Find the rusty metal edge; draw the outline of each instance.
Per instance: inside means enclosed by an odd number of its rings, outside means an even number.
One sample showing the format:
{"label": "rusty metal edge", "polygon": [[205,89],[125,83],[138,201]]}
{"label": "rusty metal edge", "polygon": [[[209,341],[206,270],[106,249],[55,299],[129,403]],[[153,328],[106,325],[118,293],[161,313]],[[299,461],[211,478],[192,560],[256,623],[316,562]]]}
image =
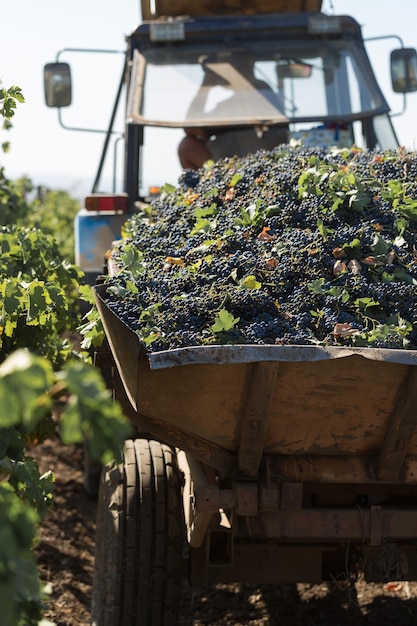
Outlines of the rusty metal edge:
{"label": "rusty metal edge", "polygon": [[193,347],[157,352],[148,354],[151,369],[165,368],[190,364],[243,363],[266,361],[289,361],[294,362],[317,361],[342,358],[357,355],[370,360],[382,361],[410,365],[417,365],[417,350],[386,350],[370,348],[330,347],[303,345],[288,345],[282,346],[264,345],[260,346],[250,345],[214,345],[210,346]]}

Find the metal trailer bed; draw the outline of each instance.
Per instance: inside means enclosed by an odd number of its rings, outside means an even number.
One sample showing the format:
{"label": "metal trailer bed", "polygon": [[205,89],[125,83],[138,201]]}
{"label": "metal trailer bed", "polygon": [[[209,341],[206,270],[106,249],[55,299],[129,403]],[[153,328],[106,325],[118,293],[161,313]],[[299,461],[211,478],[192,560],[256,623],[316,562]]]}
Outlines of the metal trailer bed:
{"label": "metal trailer bed", "polygon": [[[137,464],[141,446],[155,440],[172,449],[169,464],[178,468],[182,510],[177,520],[184,520],[186,547],[181,556],[181,566],[191,585],[203,585],[214,582],[319,582],[333,578],[351,580],[360,575],[373,582],[417,578],[417,408],[417,351],[315,346],[217,345],[147,353],[137,336],[105,304],[105,285],[95,288],[96,301],[116,367],[116,380],[121,380],[115,395],[123,402],[143,444],[134,443]],[[108,494],[104,507],[112,500]]]}

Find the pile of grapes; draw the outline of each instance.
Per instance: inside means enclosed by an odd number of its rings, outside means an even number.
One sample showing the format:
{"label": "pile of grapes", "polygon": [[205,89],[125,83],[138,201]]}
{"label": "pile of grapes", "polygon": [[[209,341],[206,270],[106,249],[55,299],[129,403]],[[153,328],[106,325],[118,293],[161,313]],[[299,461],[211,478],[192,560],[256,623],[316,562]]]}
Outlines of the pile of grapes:
{"label": "pile of grapes", "polygon": [[356,149],[330,152],[299,147],[279,146],[273,151],[207,164],[198,171],[184,171],[176,189],[166,185],[161,196],[143,212],[136,214],[127,222],[123,238],[111,252],[119,272],[108,280],[107,304],[140,338],[151,352],[195,345],[220,344],[305,344],[355,346],[400,349],[417,349],[417,154],[404,151],[367,152]]}

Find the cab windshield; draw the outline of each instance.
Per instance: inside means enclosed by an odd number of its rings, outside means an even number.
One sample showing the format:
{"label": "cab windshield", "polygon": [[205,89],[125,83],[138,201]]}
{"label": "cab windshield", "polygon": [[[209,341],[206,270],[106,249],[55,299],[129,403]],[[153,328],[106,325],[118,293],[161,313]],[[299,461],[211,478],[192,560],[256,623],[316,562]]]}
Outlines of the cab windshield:
{"label": "cab windshield", "polygon": [[190,50],[172,46],[150,49],[136,55],[136,84],[134,97],[130,99],[130,118],[135,122],[150,125],[194,126],[202,125],[280,124],[331,120],[349,122],[372,115],[386,113],[388,108],[372,76],[365,74],[366,68],[356,46],[347,40],[303,44],[264,45],[254,49]]}

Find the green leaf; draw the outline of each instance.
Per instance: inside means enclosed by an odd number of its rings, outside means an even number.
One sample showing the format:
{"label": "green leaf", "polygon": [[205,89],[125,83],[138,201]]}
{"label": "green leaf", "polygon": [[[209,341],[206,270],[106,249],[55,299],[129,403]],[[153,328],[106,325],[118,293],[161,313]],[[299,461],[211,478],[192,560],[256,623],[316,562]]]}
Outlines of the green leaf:
{"label": "green leaf", "polygon": [[378,256],[385,257],[392,247],[393,246],[382,237],[380,235],[376,234],[372,243],[370,247],[371,253],[372,251],[373,256],[378,257]]}
{"label": "green leaf", "polygon": [[257,223],[263,219],[264,215],[265,208],[263,204],[263,200],[259,198],[254,202],[253,202],[246,207],[245,208],[241,207],[240,210],[240,218],[235,218],[235,223],[239,225],[246,226]]}
{"label": "green leaf", "polygon": [[246,289],[253,290],[259,289],[262,287],[262,283],[257,280],[255,276],[251,275],[249,275],[240,281],[240,285],[241,287]]}
{"label": "green leaf", "polygon": [[17,103],[24,103],[24,98],[20,88],[21,87],[13,86],[8,89],[0,89],[0,114],[3,118],[10,119],[14,115]]}
{"label": "green leaf", "polygon": [[117,298],[121,300],[123,300],[130,294],[129,289],[127,289],[123,284],[117,283],[119,284],[114,284],[106,288],[108,293],[113,295]]}
{"label": "green leaf", "polygon": [[193,236],[201,232],[204,233],[209,233],[214,227],[214,223],[213,223],[209,220],[205,218],[200,218],[198,219],[197,219],[191,232],[190,235]]}
{"label": "green leaf", "polygon": [[349,247],[352,249],[360,249],[361,245],[361,241],[357,238],[355,238],[349,243]]}
{"label": "green leaf", "polygon": [[31,458],[26,456],[22,461],[17,461],[13,463],[9,482],[15,489],[16,493],[30,505],[39,515],[43,520],[52,503],[52,497],[55,478],[52,471],[47,472],[41,476],[39,470],[37,463]]}
{"label": "green leaf", "polygon": [[210,327],[213,332],[217,333],[230,330],[234,328],[237,323],[239,322],[240,318],[236,318],[230,313],[226,309],[221,309],[218,313],[215,319],[214,324]]}
{"label": "green leaf", "polygon": [[161,188],[161,192],[168,194],[174,193],[176,189],[176,187],[171,184],[167,183],[164,183]]}
{"label": "green leaf", "polygon": [[243,178],[243,174],[239,173],[235,173],[232,177],[230,184],[231,187],[233,187],[237,185]]}
{"label": "green leaf", "polygon": [[281,241],[277,241],[279,242],[274,243],[271,249],[272,252],[278,256],[281,256],[287,252],[288,252],[288,244]]}
{"label": "green leaf", "polygon": [[371,198],[368,192],[364,188],[359,182],[356,189],[352,189],[347,192],[347,196],[349,197],[349,206],[356,209],[360,210],[368,206],[371,202]]}
{"label": "green leaf", "polygon": [[357,237],[347,244],[343,244],[342,248],[346,253],[348,257],[358,259],[362,258],[361,246],[361,242]]}
{"label": "green leaf", "polygon": [[25,350],[19,350],[8,357],[0,367],[0,425],[5,428],[22,422],[29,432],[34,428],[40,419],[50,412],[52,403],[48,393],[53,381],[53,372],[51,364],[43,358],[33,355]]}
{"label": "green leaf", "polygon": [[85,285],[80,285],[79,290],[79,294],[81,299],[86,302],[92,305],[96,304],[95,303],[95,300],[94,295],[92,289],[90,285],[84,284]]}
{"label": "green leaf", "polygon": [[142,310],[139,316],[139,320],[145,322],[153,321],[158,311],[162,305],[159,301],[149,306]]}
{"label": "green leaf", "polygon": [[393,272],[395,279],[400,280],[406,284],[410,284],[417,285],[417,280],[411,276],[411,275],[399,268],[395,268]]}
{"label": "green leaf", "polygon": [[132,427],[125,417],[119,404],[113,401],[111,393],[106,387],[99,370],[93,366],[80,362],[67,363],[59,378],[67,384],[70,395],[61,416],[61,437],[64,444],[80,443],[87,441],[91,457],[103,463],[116,459],[120,462],[123,442],[131,433]]}
{"label": "green leaf", "polygon": [[203,218],[214,215],[218,212],[218,208],[216,204],[212,203],[209,208],[204,208],[196,207],[194,210],[194,215],[198,218]]}
{"label": "green leaf", "polygon": [[365,297],[361,298],[358,298],[354,300],[354,305],[360,309],[361,310],[366,311],[371,308],[376,307],[380,308],[380,303],[376,301],[371,298]]}
{"label": "green leaf", "polygon": [[328,230],[324,224],[322,219],[318,218],[317,221],[317,227],[318,231],[323,239],[323,241],[327,241],[328,239]]}
{"label": "green leaf", "polygon": [[324,289],[324,285],[326,282],[325,278],[320,278],[312,281],[308,284],[308,288],[312,293],[321,295],[322,294],[326,293],[326,290]]}
{"label": "green leaf", "polygon": [[139,331],[138,330],[138,334],[141,340],[144,344],[145,346],[149,346],[150,345],[156,341],[161,337],[160,333],[150,329],[146,328]]}
{"label": "green leaf", "polygon": [[371,345],[375,342],[393,338],[401,345],[403,349],[407,349],[409,342],[408,336],[412,330],[412,324],[400,317],[399,315],[394,314],[389,316],[385,323],[380,323],[375,325],[369,330],[362,332],[358,338],[355,338],[355,344],[360,345]]}
{"label": "green leaf", "polygon": [[251,220],[249,215],[246,210],[245,210],[241,208],[240,211],[240,218],[235,218],[234,222],[238,225],[243,226],[248,226],[251,224]]}
{"label": "green leaf", "polygon": [[77,330],[82,335],[83,339],[80,346],[87,351],[91,346],[96,347],[101,346],[105,338],[105,334],[101,318],[97,308],[93,307],[86,315],[85,317],[88,321],[83,324],[78,326]]}
{"label": "green leaf", "polygon": [[203,196],[205,199],[209,199],[213,197],[216,198],[218,197],[219,193],[219,191],[217,187],[215,186],[213,186],[204,193]]}
{"label": "green leaf", "polygon": [[343,205],[343,204],[345,200],[346,196],[344,192],[337,192],[332,196],[334,200],[331,206],[331,210],[335,211],[337,210],[339,206]]}
{"label": "green leaf", "polygon": [[27,322],[29,323],[35,320],[39,323],[45,323],[46,317],[44,314],[47,310],[51,302],[49,295],[42,282],[32,281],[28,287],[28,299]]}
{"label": "green leaf", "polygon": [[5,483],[0,483],[0,592],[1,620],[2,626],[15,626],[22,624],[29,626],[35,626],[40,619],[41,585],[35,557],[32,548],[39,519],[37,513],[17,496],[10,485]]}
{"label": "green leaf", "polygon": [[135,283],[131,280],[126,280],[126,287],[129,293],[133,294],[137,294],[138,293],[138,289]]}
{"label": "green leaf", "polygon": [[20,309],[21,311],[24,298],[24,291],[19,283],[15,280],[5,279],[0,286],[0,293],[3,298],[3,306],[5,313],[11,316],[18,316]]}
{"label": "green leaf", "polygon": [[120,258],[123,264],[124,268],[128,270],[133,273],[140,273],[143,269],[143,255],[141,251],[134,245],[126,244],[123,249],[120,255]]}
{"label": "green leaf", "polygon": [[411,198],[407,198],[404,200],[404,204],[398,204],[398,208],[399,212],[407,217],[413,221],[417,221],[417,201]]}

